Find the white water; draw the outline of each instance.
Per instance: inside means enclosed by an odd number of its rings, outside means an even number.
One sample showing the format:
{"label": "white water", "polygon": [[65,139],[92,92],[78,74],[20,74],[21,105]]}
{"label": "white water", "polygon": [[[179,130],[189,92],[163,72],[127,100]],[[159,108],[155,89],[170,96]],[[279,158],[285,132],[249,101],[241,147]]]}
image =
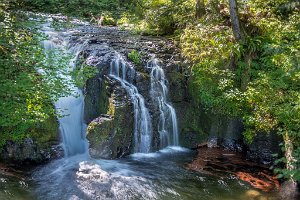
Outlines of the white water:
{"label": "white water", "polygon": [[130,97],[133,104],[134,110],[134,153],[148,153],[151,151],[152,135],[151,119],[149,113],[148,109],[146,108],[145,103],[143,96],[139,93],[137,88],[131,83],[127,81],[127,71],[131,72],[134,70],[128,66],[120,56],[118,56],[111,62],[110,71],[110,76],[120,82],[122,86],[126,90]]}
{"label": "white water", "polygon": [[147,63],[149,64],[146,66],[151,69],[151,87],[150,94],[153,100],[158,104],[160,113],[158,128],[160,135],[160,144],[161,148],[168,146],[179,146],[179,141],[178,130],[177,119],[175,110],[168,101],[168,92],[167,81],[165,76],[164,71],[158,64],[158,60],[155,59]]}
{"label": "white water", "polygon": [[[38,182],[35,192],[37,199],[45,200],[60,199],[69,199],[73,200],[82,199],[90,200],[95,199],[120,200],[143,199],[149,200],[158,199],[180,199],[179,188],[184,188],[184,177],[187,177],[184,168],[178,167],[182,164],[177,163],[177,158],[184,159],[188,157],[192,158],[189,150],[164,149],[157,153],[139,154],[135,154],[128,158],[117,160],[102,160],[90,159],[83,155],[78,155],[54,161],[37,170],[33,175],[33,179]],[[175,158],[174,162],[169,159]]]}
{"label": "white water", "polygon": [[[60,76],[69,81],[70,83],[71,94],[68,96],[59,98],[55,103],[56,110],[61,116],[59,119],[59,127],[62,138],[65,156],[70,156],[87,152],[87,143],[85,139],[85,132],[86,126],[83,121],[83,114],[84,98],[81,90],[75,86],[71,80],[73,78],[69,75],[65,75],[63,72],[58,72]],[[79,43],[71,48],[67,52],[67,42],[65,38],[60,36],[54,29],[50,28],[50,23],[46,23],[43,27],[42,32],[48,36],[48,40],[43,41],[45,52],[48,59],[50,55],[59,56],[62,54],[72,53],[70,54],[75,55],[73,59],[70,60],[70,68],[66,71],[75,69],[75,64],[79,54],[83,47],[87,43]],[[50,65],[54,63],[49,63]]]}

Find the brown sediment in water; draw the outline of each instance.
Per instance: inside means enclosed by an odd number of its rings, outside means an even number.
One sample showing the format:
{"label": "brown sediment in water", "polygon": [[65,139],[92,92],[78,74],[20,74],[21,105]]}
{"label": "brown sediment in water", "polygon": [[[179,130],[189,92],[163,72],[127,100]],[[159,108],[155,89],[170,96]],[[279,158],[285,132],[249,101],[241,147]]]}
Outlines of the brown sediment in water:
{"label": "brown sediment in water", "polygon": [[0,163],[0,175],[8,176],[13,177],[19,178],[23,178],[23,172],[19,170],[17,170],[2,163]]}
{"label": "brown sediment in water", "polygon": [[202,144],[198,146],[198,153],[196,157],[192,162],[187,164],[186,167],[189,169],[216,176],[221,176],[225,173],[229,173],[232,174],[239,179],[247,182],[254,187],[265,192],[268,192],[279,188],[279,183],[276,177],[268,167],[268,166],[263,165],[248,161],[245,158],[241,153],[220,148],[208,148],[206,144]]}

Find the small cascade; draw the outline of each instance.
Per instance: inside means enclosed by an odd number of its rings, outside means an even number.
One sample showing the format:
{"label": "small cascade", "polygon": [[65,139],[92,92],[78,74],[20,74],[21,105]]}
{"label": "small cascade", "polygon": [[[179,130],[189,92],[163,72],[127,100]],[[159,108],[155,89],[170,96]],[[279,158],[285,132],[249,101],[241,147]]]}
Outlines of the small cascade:
{"label": "small cascade", "polygon": [[[71,80],[73,78],[69,75],[65,75],[61,72],[60,76],[69,81],[72,94],[69,96],[59,98],[55,103],[55,109],[63,116],[58,119],[60,126],[59,128],[61,133],[65,155],[66,156],[70,156],[87,152],[87,143],[84,138],[86,126],[83,121],[83,114],[84,98],[81,90],[74,85]],[[45,51],[47,59],[52,53],[52,56],[58,56],[63,52],[69,53],[76,56],[70,60],[70,69],[67,69],[66,71],[74,69],[77,58],[84,45],[86,44],[85,42],[76,44],[75,46],[71,47],[69,51],[67,52],[67,48],[66,41],[61,41],[61,38],[59,38],[59,34],[52,29],[49,23],[44,25],[42,32],[46,34],[50,39],[43,41]],[[60,41],[58,45],[57,41]],[[42,72],[39,70],[40,73],[44,73]]]}
{"label": "small cascade", "polygon": [[164,73],[163,69],[159,66],[157,58],[148,62],[147,68],[151,68],[151,87],[150,94],[152,99],[157,103],[159,110],[160,114],[158,128],[160,135],[160,144],[161,148],[168,146],[179,146],[179,141],[178,130],[177,119],[175,110],[168,101],[168,93],[167,80]]}
{"label": "small cascade", "polygon": [[152,133],[151,120],[149,112],[145,105],[145,101],[142,95],[139,93],[137,88],[127,79],[128,75],[135,73],[134,69],[128,66],[120,56],[112,60],[110,68],[110,76],[120,82],[122,86],[126,90],[130,97],[133,104],[134,110],[134,153],[149,153],[151,150],[152,137]]}

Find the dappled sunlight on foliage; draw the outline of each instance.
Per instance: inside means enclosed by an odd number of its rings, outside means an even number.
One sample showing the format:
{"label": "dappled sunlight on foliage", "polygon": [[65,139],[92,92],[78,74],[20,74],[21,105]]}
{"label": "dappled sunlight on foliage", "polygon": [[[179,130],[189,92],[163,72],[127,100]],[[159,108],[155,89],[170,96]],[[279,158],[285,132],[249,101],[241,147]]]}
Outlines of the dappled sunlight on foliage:
{"label": "dappled sunlight on foliage", "polygon": [[239,116],[243,118],[246,130],[244,134],[246,141],[251,142],[257,133],[268,133],[274,131],[283,136],[288,134],[293,150],[294,160],[292,164],[294,170],[283,171],[285,177],[292,177],[299,179],[299,158],[300,124],[299,108],[300,88],[299,70],[300,42],[299,28],[300,16],[295,1],[289,12],[281,13],[281,9],[291,1],[281,1],[256,1],[240,2],[241,20],[247,34],[246,40],[239,42],[235,41],[230,28],[230,23],[226,23],[226,18],[220,21],[213,17],[208,20],[209,15],[192,26],[185,29],[181,39],[181,43],[184,56],[193,64],[191,69],[193,80],[191,84],[192,92],[201,104],[220,114]]}
{"label": "dappled sunlight on foliage", "polygon": [[[4,145],[7,140],[19,141],[26,137],[30,137],[30,130],[39,124],[44,122],[56,114],[53,104],[54,101],[70,92],[68,88],[69,83],[65,81],[58,75],[58,71],[63,69],[67,63],[62,59],[51,60],[52,65],[49,65],[50,61],[50,57],[46,58],[40,43],[41,36],[37,32],[35,24],[25,23],[26,16],[19,13],[14,13],[14,4],[7,1],[0,5],[0,19],[4,22],[0,24],[0,47],[1,51],[0,58],[0,80],[1,84],[0,91],[0,129],[1,133],[0,138],[0,146]],[[37,72],[42,69],[43,73]]]}
{"label": "dappled sunlight on foliage", "polygon": [[26,8],[30,9],[34,11],[45,12],[58,13],[62,13],[67,15],[83,17],[91,17],[92,13],[94,15],[101,15],[103,11],[104,12],[111,11],[117,11],[119,7],[119,3],[118,0],[100,0],[102,1],[94,0],[72,0],[68,1],[58,0],[39,0],[21,1],[17,0],[23,4],[23,9]]}

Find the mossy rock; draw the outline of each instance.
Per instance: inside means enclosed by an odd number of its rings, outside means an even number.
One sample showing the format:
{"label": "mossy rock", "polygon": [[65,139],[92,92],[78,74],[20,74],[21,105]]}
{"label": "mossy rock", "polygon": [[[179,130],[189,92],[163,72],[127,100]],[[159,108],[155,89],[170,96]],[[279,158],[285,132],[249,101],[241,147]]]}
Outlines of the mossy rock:
{"label": "mossy rock", "polygon": [[110,94],[108,82],[105,78],[101,79],[102,78],[95,78],[89,79],[87,80],[84,92],[85,98],[84,119],[86,123],[88,123],[102,114],[106,114],[109,106],[109,98]]}
{"label": "mossy rock", "polygon": [[133,125],[134,123],[134,118],[130,101],[126,101],[126,103],[119,104],[112,93],[112,96],[109,101],[109,107],[107,112],[115,115],[104,115],[95,119],[88,125],[87,132],[87,139],[90,141],[89,150],[91,157],[96,158],[113,159],[122,157],[131,153],[132,149],[132,141],[134,129]]}
{"label": "mossy rock", "polygon": [[4,147],[0,154],[0,159],[8,163],[20,163],[24,164],[42,163],[55,158],[63,156],[62,150],[59,146],[59,125],[56,117],[52,116],[43,122],[38,123],[32,128],[28,130],[27,138],[23,140],[18,142],[8,141]]}
{"label": "mossy rock", "polygon": [[37,124],[36,128],[32,129],[30,133],[29,133],[32,138],[36,141],[38,145],[47,145],[52,143],[57,144],[57,141],[59,141],[59,135],[58,128],[59,130],[59,125],[58,121],[56,117],[53,116],[43,122]]}
{"label": "mossy rock", "polygon": [[204,115],[202,110],[191,102],[187,102],[183,101],[184,102],[175,103],[173,104],[175,107],[177,115],[179,127],[180,137],[180,145],[181,145],[188,148],[193,148],[198,144],[206,141],[208,137],[207,127],[206,116]]}

